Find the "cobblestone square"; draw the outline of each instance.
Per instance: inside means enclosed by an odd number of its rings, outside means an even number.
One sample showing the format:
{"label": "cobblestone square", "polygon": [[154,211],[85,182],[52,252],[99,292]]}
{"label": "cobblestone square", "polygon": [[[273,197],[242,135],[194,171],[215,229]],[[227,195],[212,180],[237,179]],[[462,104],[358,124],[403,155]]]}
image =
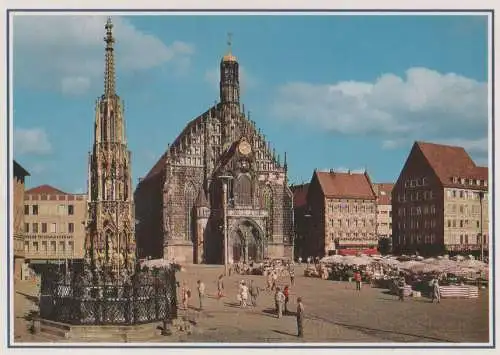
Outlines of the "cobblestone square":
{"label": "cobblestone square", "polygon": [[[255,308],[242,309],[238,308],[236,296],[240,280],[253,280],[262,289],[266,286],[264,276],[233,275],[225,278],[226,297],[220,300],[215,297],[217,291],[216,282],[217,276],[223,273],[223,267],[188,265],[183,272],[178,273],[179,283],[186,282],[193,292],[188,311],[180,310],[179,315],[188,317],[194,325],[191,334],[175,332],[172,336],[163,337],[157,334],[143,340],[149,342],[323,342],[339,343],[362,342],[482,342],[488,342],[489,333],[488,314],[488,292],[481,290],[479,299],[445,299],[439,304],[432,304],[428,298],[407,298],[404,302],[400,302],[385,290],[363,285],[361,292],[356,292],[354,284],[303,277],[303,267],[296,267],[296,283],[291,288],[289,309],[293,312],[279,320],[274,312],[273,296],[270,292],[262,291]],[[16,283],[15,298],[15,342],[31,342],[64,341],[42,334],[31,335],[28,330],[30,322],[25,320],[25,316],[36,310],[36,287],[34,283],[23,282]],[[293,314],[298,296],[302,296],[305,307],[305,336],[302,340],[297,337],[296,319]],[[198,310],[198,297],[196,293],[196,282],[199,278],[205,283],[207,295],[203,312]],[[288,278],[281,278],[278,283],[283,286],[290,283]],[[111,343],[124,340],[110,339]]]}

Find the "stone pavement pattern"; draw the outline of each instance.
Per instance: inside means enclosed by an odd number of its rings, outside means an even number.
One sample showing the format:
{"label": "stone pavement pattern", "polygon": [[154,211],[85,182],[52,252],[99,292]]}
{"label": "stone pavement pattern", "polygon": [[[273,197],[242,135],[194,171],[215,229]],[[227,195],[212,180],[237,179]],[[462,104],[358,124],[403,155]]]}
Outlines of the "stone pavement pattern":
{"label": "stone pavement pattern", "polygon": [[[188,311],[179,310],[179,315],[188,317],[196,323],[191,334],[177,333],[168,337],[153,335],[147,342],[337,342],[488,342],[488,293],[482,290],[479,299],[471,300],[454,299],[444,300],[439,304],[431,304],[428,298],[407,299],[402,303],[384,290],[364,286],[361,292],[357,292],[353,284],[304,277],[302,267],[296,267],[296,284],[290,290],[290,310],[295,311],[297,297],[302,296],[306,314],[304,339],[296,338],[296,318],[292,315],[277,319],[274,313],[273,294],[262,291],[256,308],[240,309],[237,305],[236,295],[239,281],[252,279],[261,288],[265,287],[264,276],[233,275],[225,278],[226,297],[220,300],[215,299],[217,276],[223,272],[223,267],[188,265],[185,271],[178,273],[178,280],[187,282],[193,294]],[[31,335],[28,331],[29,323],[24,318],[27,313],[37,309],[30,296],[36,294],[36,286],[32,283],[16,283],[15,306],[15,342],[56,341],[43,335]],[[199,278],[205,282],[207,295],[203,311],[198,311],[198,297],[196,293],[196,282]],[[282,285],[289,284],[289,278],[279,280]]]}

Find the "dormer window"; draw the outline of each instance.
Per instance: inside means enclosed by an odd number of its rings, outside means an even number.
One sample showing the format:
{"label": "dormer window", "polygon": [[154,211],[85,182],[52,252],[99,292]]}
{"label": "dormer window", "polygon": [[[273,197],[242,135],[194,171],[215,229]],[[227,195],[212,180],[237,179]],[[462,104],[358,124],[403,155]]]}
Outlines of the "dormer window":
{"label": "dormer window", "polygon": [[458,177],[453,177],[453,183],[458,183]]}
{"label": "dormer window", "polygon": [[473,179],[469,179],[469,185],[473,185]]}
{"label": "dormer window", "polygon": [[480,186],[480,180],[476,180],[476,185],[479,186]]}
{"label": "dormer window", "polygon": [[484,180],[484,184],[485,188],[487,185],[488,187],[487,180]]}
{"label": "dormer window", "polygon": [[465,185],[465,178],[461,178],[461,184],[464,185]]}

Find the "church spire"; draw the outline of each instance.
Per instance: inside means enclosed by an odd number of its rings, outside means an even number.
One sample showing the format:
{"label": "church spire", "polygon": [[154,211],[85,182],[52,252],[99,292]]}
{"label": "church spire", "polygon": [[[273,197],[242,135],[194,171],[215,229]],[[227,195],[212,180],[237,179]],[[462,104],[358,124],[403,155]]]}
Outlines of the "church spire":
{"label": "church spire", "polygon": [[104,78],[105,76],[104,89],[104,96],[115,96],[115,84],[114,49],[113,45],[115,41],[112,32],[113,25],[110,17],[108,17],[105,27],[106,31],[106,36],[104,40],[106,44],[105,51],[105,71]]}

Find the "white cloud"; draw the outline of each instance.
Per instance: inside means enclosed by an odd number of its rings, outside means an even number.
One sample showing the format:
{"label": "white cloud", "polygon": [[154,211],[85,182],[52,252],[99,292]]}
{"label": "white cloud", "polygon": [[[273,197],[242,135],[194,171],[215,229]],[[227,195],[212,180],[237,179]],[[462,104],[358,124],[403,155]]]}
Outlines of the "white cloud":
{"label": "white cloud", "polygon": [[[15,84],[26,85],[43,89],[56,89],[68,94],[81,94],[94,84],[103,85],[104,57],[104,38],[106,17],[98,16],[36,15],[38,16],[16,15],[13,22]],[[116,58],[116,70],[118,79],[129,72],[163,66],[166,62],[172,64],[171,71],[175,71],[178,66],[185,68],[189,63],[189,56],[194,53],[193,45],[178,41],[166,45],[160,38],[137,29],[127,18],[113,16]]]}
{"label": "white cloud", "polygon": [[[254,88],[258,85],[258,79],[252,75],[249,74],[245,67],[239,65],[240,87],[240,94],[242,94],[247,90]],[[206,71],[204,77],[206,82],[216,90],[219,90],[220,76],[220,68],[214,68]]]}
{"label": "white cloud", "polygon": [[352,81],[323,85],[318,85],[307,83],[289,83],[279,87],[272,109],[273,114],[282,119],[297,121],[335,133],[353,135],[368,135],[380,137],[383,148],[391,149],[416,140],[459,142],[469,145],[469,149],[479,153],[487,152],[487,137],[488,99],[487,84],[452,73],[444,74],[425,68],[412,68],[406,71],[405,77],[399,77],[393,74],[384,74],[373,83]]}
{"label": "white cloud", "polygon": [[16,128],[14,131],[14,149],[15,153],[20,155],[27,154],[36,154],[41,155],[50,153],[52,151],[52,147],[47,134],[44,129],[40,128],[32,128],[28,129],[20,128]]}

